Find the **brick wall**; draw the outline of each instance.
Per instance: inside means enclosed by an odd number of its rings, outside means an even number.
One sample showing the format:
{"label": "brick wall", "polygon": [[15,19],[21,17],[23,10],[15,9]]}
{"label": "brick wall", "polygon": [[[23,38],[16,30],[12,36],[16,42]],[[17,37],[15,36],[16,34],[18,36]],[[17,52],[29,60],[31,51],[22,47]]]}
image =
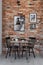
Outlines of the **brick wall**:
{"label": "brick wall", "polygon": [[[3,11],[2,9],[3,14],[2,12],[3,17],[2,22],[3,20],[2,25],[2,40],[4,45],[5,41],[5,36],[8,35],[12,36],[16,35],[20,37],[27,37],[31,36],[40,37],[40,34],[42,37],[43,33],[43,28],[42,30],[43,26],[43,1],[39,0],[34,1],[32,0],[20,0],[20,4],[21,4],[18,8],[18,6],[16,2],[18,1],[16,0],[3,0],[2,3],[3,1],[2,7]],[[18,12],[22,12],[23,15],[25,15],[25,29],[24,34],[20,34],[20,32],[18,32],[14,31],[14,16],[19,14],[18,13]],[[30,30],[30,18],[29,20],[30,16],[29,18],[30,13],[36,13],[37,14],[37,18],[36,29],[33,31]]]}

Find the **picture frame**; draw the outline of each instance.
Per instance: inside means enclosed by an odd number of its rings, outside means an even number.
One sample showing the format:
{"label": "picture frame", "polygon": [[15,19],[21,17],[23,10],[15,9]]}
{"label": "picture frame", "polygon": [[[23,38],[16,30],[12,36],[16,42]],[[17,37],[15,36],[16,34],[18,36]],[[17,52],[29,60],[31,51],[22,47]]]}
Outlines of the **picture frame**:
{"label": "picture frame", "polygon": [[32,24],[34,23],[30,24],[30,28],[31,30],[35,30],[36,28],[36,24]]}
{"label": "picture frame", "polygon": [[35,23],[36,21],[36,13],[30,13],[30,21],[31,23]]}
{"label": "picture frame", "polygon": [[25,29],[25,17],[23,16],[18,15],[20,16],[14,16],[14,31],[18,31],[23,32]]}

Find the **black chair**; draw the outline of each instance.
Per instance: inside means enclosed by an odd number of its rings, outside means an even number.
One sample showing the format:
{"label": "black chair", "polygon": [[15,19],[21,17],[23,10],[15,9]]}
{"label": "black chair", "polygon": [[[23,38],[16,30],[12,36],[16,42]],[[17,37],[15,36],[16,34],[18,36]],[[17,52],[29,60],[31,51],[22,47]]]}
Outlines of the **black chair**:
{"label": "black chair", "polygon": [[[13,49],[15,52],[15,60],[16,58],[16,51],[19,59],[20,58],[19,53],[19,43],[15,43],[13,46]],[[16,41],[16,39],[13,40]],[[15,49],[16,50],[14,50],[14,49]]]}
{"label": "black chair", "polygon": [[31,52],[30,50],[32,50],[32,52],[35,59],[34,47],[34,46],[36,42],[36,38],[34,37],[29,37],[28,45],[27,49],[28,47],[29,53],[29,57]]}
{"label": "black chair", "polygon": [[[11,46],[10,42],[10,37],[6,37],[6,46],[7,50],[6,57],[7,59],[8,53],[10,57],[11,55],[12,50],[15,54],[15,60],[16,58],[16,51],[18,54],[18,48],[19,46],[13,44],[13,42]],[[19,54],[18,55],[19,57]]]}
{"label": "black chair", "polygon": [[6,37],[6,46],[7,50],[6,57],[7,59],[8,53],[10,57],[11,53],[12,46],[10,46],[10,37]]}
{"label": "black chair", "polygon": [[[23,46],[22,44],[22,58],[23,56],[23,52],[26,52],[26,49],[25,42]],[[25,41],[26,41],[26,39],[22,39]]]}
{"label": "black chair", "polygon": [[[26,48],[25,43],[21,45],[21,49],[22,55],[21,56],[23,57],[25,51],[26,54]],[[23,37],[22,37],[18,40],[23,41],[24,40],[25,41],[27,40]]]}

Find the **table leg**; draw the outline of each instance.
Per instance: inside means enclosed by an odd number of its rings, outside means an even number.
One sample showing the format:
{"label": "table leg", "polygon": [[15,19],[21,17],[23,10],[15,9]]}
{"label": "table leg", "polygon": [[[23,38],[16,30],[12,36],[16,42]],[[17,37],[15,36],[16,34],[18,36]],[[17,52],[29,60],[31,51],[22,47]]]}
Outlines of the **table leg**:
{"label": "table leg", "polygon": [[28,60],[28,50],[26,45],[26,60]]}

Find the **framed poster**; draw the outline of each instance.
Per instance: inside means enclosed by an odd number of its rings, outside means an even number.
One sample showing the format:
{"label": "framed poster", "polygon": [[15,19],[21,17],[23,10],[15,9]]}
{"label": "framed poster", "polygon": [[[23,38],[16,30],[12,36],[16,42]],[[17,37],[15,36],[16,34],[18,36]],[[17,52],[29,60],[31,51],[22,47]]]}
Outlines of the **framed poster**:
{"label": "framed poster", "polygon": [[36,22],[36,13],[30,13],[30,22]]}
{"label": "framed poster", "polygon": [[14,30],[17,31],[22,31],[20,32],[24,31],[24,26],[25,28],[24,24],[25,26],[25,20],[24,16],[14,16]]}
{"label": "framed poster", "polygon": [[32,30],[36,29],[36,24],[30,24],[30,29]]}

